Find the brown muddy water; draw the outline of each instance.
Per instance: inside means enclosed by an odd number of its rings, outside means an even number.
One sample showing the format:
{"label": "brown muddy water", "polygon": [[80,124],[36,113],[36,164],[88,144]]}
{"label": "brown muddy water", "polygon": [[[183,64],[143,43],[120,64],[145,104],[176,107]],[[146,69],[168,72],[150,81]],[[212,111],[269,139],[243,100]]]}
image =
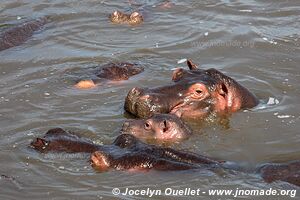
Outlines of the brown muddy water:
{"label": "brown muddy water", "polygon": [[[125,118],[123,105],[126,94],[134,86],[156,86],[170,83],[172,68],[186,65],[179,60],[190,57],[203,68],[214,67],[236,79],[254,93],[261,101],[260,105],[250,111],[236,113],[230,118],[229,127],[225,128],[216,125],[203,127],[193,123],[195,134],[188,140],[172,147],[186,149],[194,152],[240,163],[245,168],[252,169],[257,165],[271,161],[286,161],[300,159],[300,102],[300,71],[299,67],[300,59],[300,2],[296,0],[245,0],[173,1],[174,5],[168,9],[156,7],[161,1],[150,0],[136,2],[142,5],[146,16],[144,23],[140,26],[134,27],[110,24],[107,15],[116,9],[129,12],[137,8],[126,1],[90,0],[84,1],[40,0],[0,0],[0,24],[13,24],[47,15],[53,20],[23,45],[0,52],[0,152],[1,164],[0,173],[14,178],[0,178],[0,199],[149,199],[145,196],[127,196],[115,197],[110,191],[117,186],[124,192],[125,188],[138,189],[162,189],[170,187],[179,189],[190,188],[205,191],[209,189],[300,189],[283,182],[267,184],[257,175],[249,173],[224,171],[222,172],[200,171],[164,172],[152,171],[145,173],[138,173],[114,171],[99,173],[89,166],[88,155],[78,155],[54,154],[42,155],[27,147],[34,137],[41,136],[50,128],[59,127],[76,131],[98,143],[109,144],[116,136]],[[145,72],[119,84],[100,87],[90,90],[76,90],[72,86],[77,79],[87,77],[87,68],[112,61],[137,62],[145,67]],[[274,197],[210,197],[205,193],[197,197],[189,196],[188,199],[274,199]],[[151,199],[174,199],[174,197],[156,196]],[[292,199],[289,197],[281,197],[278,199]]]}

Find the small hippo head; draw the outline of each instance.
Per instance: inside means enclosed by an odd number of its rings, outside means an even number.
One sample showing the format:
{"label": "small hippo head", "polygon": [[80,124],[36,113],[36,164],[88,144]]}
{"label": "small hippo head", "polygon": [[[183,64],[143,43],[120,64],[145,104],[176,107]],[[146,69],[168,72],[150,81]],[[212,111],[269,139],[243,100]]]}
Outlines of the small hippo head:
{"label": "small hippo head", "polygon": [[191,135],[192,131],[181,119],[174,115],[170,114],[154,114],[151,118],[143,119],[129,120],[124,123],[121,132],[124,133],[131,134],[141,139],[146,139],[155,140],[159,142],[173,142],[180,141],[186,139]]}
{"label": "small hippo head", "polygon": [[142,14],[136,11],[131,13],[132,14],[127,14],[120,11],[115,11],[110,15],[110,19],[112,23],[121,24],[137,25],[143,22],[143,18]]}
{"label": "small hippo head", "polygon": [[120,63],[110,63],[103,67],[100,72],[97,76],[100,78],[102,78],[115,81],[126,80],[130,78],[130,77],[138,74],[144,71],[144,69],[143,67],[138,65],[139,64],[135,64],[124,62]]}
{"label": "small hippo head", "polygon": [[215,69],[211,69],[203,70],[199,68],[188,59],[187,63],[189,70],[179,68],[174,71],[172,76],[173,84],[165,86],[150,89],[148,88],[134,88],[128,92],[125,102],[125,110],[136,116],[143,118],[149,117],[156,113],[173,113],[180,117],[189,118],[205,118],[209,113],[225,114],[229,114],[242,109],[254,107],[258,104],[258,100],[249,91],[234,80]]}

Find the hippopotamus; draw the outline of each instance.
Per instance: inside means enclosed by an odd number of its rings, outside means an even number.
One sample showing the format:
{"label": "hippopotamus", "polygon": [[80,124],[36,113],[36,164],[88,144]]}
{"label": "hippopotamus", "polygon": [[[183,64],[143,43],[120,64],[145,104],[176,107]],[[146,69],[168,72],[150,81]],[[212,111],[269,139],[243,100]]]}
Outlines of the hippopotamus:
{"label": "hippopotamus", "polygon": [[124,13],[120,11],[114,11],[109,17],[111,22],[117,24],[128,24],[133,26],[141,24],[144,20],[142,14],[140,12],[136,11],[129,14]]}
{"label": "hippopotamus", "polygon": [[[141,141],[132,134],[122,134],[117,137],[111,145],[100,145],[94,144],[91,140],[79,136],[71,132],[59,128],[55,128],[48,131],[43,138],[37,138],[32,141],[30,146],[41,153],[54,152],[81,153],[87,153],[91,154],[90,158],[91,164],[96,169],[102,172],[112,169],[118,170],[145,171],[153,169],[158,170],[173,170],[206,169],[229,169],[235,165],[231,162],[227,162],[222,160],[208,157],[186,151],[182,151],[171,148],[147,144]],[[259,167],[254,171],[259,174],[268,183],[276,181],[284,181],[295,185],[300,186],[300,160],[299,160],[281,164],[275,163],[269,163]],[[235,166],[233,170],[238,169]]]}
{"label": "hippopotamus", "polygon": [[129,63],[125,62],[121,63],[111,63],[105,64],[102,66],[96,67],[93,72],[96,76],[96,78],[95,79],[87,80],[82,80],[78,82],[75,86],[76,88],[83,89],[87,89],[95,87],[95,86],[108,81],[116,81],[127,80],[132,76],[136,75],[144,71],[143,67],[136,64]]}
{"label": "hippopotamus", "polygon": [[299,160],[297,161],[292,161],[288,163],[271,163],[265,164],[262,166],[257,170],[261,175],[265,181],[269,183],[273,182],[277,180],[281,180],[295,185],[300,186],[300,162]]}
{"label": "hippopotamus", "polygon": [[153,6],[147,5],[139,4],[134,1],[129,1],[130,6],[134,6],[135,8],[133,12],[128,13],[128,14],[121,11],[117,10],[111,13],[109,16],[110,21],[115,24],[127,24],[133,26],[139,25],[144,22],[145,15],[146,17],[147,15],[147,10],[149,10],[149,6],[151,8],[156,7],[164,9],[168,9],[172,7],[175,4],[169,1],[165,1],[157,5],[151,5]]}
{"label": "hippopotamus", "polygon": [[0,36],[0,51],[16,46],[20,45],[29,39],[34,33],[34,32],[39,30],[49,21],[49,17],[43,17],[38,19],[29,21],[20,25],[15,26],[8,28],[5,30],[3,32]]}
{"label": "hippopotamus", "polygon": [[89,139],[81,137],[72,132],[66,131],[60,128],[55,128],[48,131],[43,138],[37,138],[31,142],[30,146],[41,153],[54,152],[79,153],[91,153],[91,164],[101,171],[105,171],[112,168],[118,170],[125,170],[142,169],[147,170],[151,169],[164,170],[178,170],[199,168],[201,165],[205,166],[210,165],[213,167],[217,166],[224,161],[215,160],[205,156],[197,155],[193,153],[178,151],[171,148],[155,146],[144,143],[131,134],[120,134],[111,145],[99,145],[95,144]]}
{"label": "hippopotamus", "polygon": [[192,131],[187,124],[183,122],[180,118],[175,115],[171,114],[154,114],[151,118],[145,119],[140,119],[128,120],[124,122],[122,128],[121,132],[124,133],[131,134],[135,136],[140,139],[153,140],[160,142],[178,142],[188,138],[192,135]]}
{"label": "hippopotamus", "polygon": [[199,69],[191,60],[187,60],[188,70],[182,68],[178,68],[173,72],[172,79],[173,83],[169,85],[153,88],[140,88],[136,87],[130,90],[125,101],[125,110],[134,115],[141,118],[146,118],[151,116],[155,113],[172,113],[180,117],[185,118],[202,119],[212,113],[220,115],[227,115],[235,112],[241,109],[248,109],[258,105],[258,100],[250,91],[228,76],[213,68],[205,70],[206,69]]}

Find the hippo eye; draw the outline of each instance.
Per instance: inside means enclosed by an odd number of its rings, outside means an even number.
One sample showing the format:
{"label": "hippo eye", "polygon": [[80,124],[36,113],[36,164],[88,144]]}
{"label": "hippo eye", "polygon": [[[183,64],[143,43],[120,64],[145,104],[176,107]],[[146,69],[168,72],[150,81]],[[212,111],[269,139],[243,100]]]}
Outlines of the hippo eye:
{"label": "hippo eye", "polygon": [[189,90],[191,94],[191,97],[195,99],[200,99],[205,97],[207,93],[207,89],[205,85],[202,83],[196,83],[192,85]]}
{"label": "hippo eye", "polygon": [[151,128],[151,126],[149,122],[145,122],[144,127],[146,130],[152,129]]}
{"label": "hippo eye", "polygon": [[198,89],[196,89],[196,93],[199,94],[203,93],[202,92],[202,90]]}

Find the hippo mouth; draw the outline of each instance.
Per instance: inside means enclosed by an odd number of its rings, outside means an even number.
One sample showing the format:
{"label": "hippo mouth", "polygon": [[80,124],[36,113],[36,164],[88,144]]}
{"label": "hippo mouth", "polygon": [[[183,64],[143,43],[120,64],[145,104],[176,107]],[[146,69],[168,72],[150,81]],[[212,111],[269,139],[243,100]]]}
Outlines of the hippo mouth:
{"label": "hippo mouth", "polygon": [[125,104],[126,110],[133,114],[134,114],[142,118],[145,118],[153,116],[155,114],[160,113],[173,114],[180,118],[185,118],[185,117],[189,118],[200,117],[207,115],[211,110],[212,108],[210,103],[205,101],[201,102],[191,101],[184,100],[177,103],[160,103],[158,104],[154,103],[154,104],[150,101],[148,99],[143,101],[139,101],[140,99],[136,98],[138,99],[133,101],[129,104]]}
{"label": "hippo mouth", "polygon": [[181,102],[179,103],[172,108],[170,109],[170,113],[173,114],[174,114],[179,117],[183,116],[182,115],[182,108],[183,108],[188,104],[184,102]]}
{"label": "hippo mouth", "polygon": [[[211,108],[210,104],[206,102],[201,102],[199,105],[199,102],[189,102],[185,101],[183,102],[177,104],[177,105],[170,109],[170,113],[175,115],[180,118],[184,117],[188,117],[187,116],[192,118],[194,117],[198,117],[203,116],[209,113],[211,109]],[[197,107],[196,105],[197,103]]]}

